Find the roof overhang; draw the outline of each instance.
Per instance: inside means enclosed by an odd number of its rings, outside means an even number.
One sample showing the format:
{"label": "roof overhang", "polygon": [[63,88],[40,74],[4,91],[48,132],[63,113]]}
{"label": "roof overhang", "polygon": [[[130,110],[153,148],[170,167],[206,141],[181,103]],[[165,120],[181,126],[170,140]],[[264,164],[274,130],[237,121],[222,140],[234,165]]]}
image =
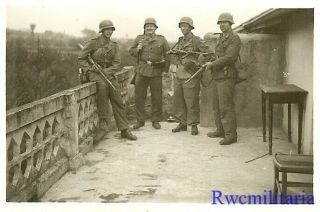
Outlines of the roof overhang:
{"label": "roof overhang", "polygon": [[269,9],[256,16],[245,22],[234,28],[234,31],[239,32],[254,32],[267,27],[279,24],[281,23],[281,17],[288,14],[296,11],[300,9],[294,8],[278,8],[276,9]]}

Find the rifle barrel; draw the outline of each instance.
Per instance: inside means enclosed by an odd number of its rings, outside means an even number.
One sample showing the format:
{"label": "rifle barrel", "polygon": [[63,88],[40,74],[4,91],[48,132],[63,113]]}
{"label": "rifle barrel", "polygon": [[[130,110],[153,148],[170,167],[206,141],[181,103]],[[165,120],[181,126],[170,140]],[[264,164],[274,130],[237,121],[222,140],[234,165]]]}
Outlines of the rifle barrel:
{"label": "rifle barrel", "polygon": [[198,52],[192,51],[176,50],[171,50],[171,52],[169,51],[168,50],[167,54],[180,54],[178,53],[187,54],[199,54],[206,55],[215,54],[212,52]]}
{"label": "rifle barrel", "polygon": [[[112,83],[105,75],[102,70],[102,69],[99,64],[98,64],[94,61],[90,55],[88,55],[89,64],[90,62],[91,64],[91,65],[96,67],[98,72],[109,85],[116,91],[116,89]],[[78,45],[81,49],[82,50],[84,48],[82,44],[78,43]]]}

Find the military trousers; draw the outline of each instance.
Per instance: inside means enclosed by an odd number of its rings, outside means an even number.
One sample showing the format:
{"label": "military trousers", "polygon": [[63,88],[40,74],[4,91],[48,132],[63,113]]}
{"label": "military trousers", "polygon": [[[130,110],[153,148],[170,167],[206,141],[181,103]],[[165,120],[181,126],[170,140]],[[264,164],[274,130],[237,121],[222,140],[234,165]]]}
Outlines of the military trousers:
{"label": "military trousers", "polygon": [[124,130],[129,128],[128,121],[126,116],[125,105],[121,96],[120,86],[119,85],[114,77],[110,80],[115,88],[117,89],[115,90],[97,74],[93,72],[89,73],[89,77],[90,81],[94,81],[97,82],[97,107],[98,111],[99,119],[107,119],[108,113],[109,112],[108,107],[108,100],[110,100],[114,116],[118,130]]}
{"label": "military trousers", "polygon": [[234,96],[236,79],[224,79],[214,80],[213,85],[213,109],[214,119],[218,132],[225,134],[225,138],[232,140],[237,138],[237,133],[236,129],[237,127],[235,109],[234,100]]}
{"label": "military trousers", "polygon": [[160,122],[162,119],[162,76],[157,76],[149,77],[138,74],[136,75],[135,84],[135,102],[137,121],[141,122],[145,122],[145,105],[148,87],[150,86],[151,98],[151,121],[154,122]]}
{"label": "military trousers", "polygon": [[175,78],[174,87],[173,106],[172,110],[174,115],[179,121],[181,123],[185,125],[196,125],[200,123],[200,110],[199,99],[200,85],[200,81],[199,79],[195,79],[191,80],[188,84],[184,84],[184,82],[188,79],[183,79]]}

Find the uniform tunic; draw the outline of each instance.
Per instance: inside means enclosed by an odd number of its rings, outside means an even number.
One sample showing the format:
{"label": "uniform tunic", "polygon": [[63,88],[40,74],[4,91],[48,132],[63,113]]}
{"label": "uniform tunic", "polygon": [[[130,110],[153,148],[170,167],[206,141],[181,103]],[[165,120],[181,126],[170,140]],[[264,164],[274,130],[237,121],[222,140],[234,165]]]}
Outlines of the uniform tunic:
{"label": "uniform tunic", "polygon": [[[147,92],[148,87],[150,86],[151,97],[152,103],[152,107],[151,122],[157,122],[161,121],[162,117],[162,72],[168,72],[170,63],[168,56],[166,53],[169,49],[169,46],[164,36],[156,34],[152,36],[142,35],[138,35],[133,44],[129,50],[129,52],[132,56],[136,57],[138,63],[135,70],[136,71],[135,86],[135,98],[136,114],[138,122],[145,122],[145,104]],[[139,42],[142,42],[143,47],[139,52],[138,47]],[[164,63],[160,62],[164,60]]]}

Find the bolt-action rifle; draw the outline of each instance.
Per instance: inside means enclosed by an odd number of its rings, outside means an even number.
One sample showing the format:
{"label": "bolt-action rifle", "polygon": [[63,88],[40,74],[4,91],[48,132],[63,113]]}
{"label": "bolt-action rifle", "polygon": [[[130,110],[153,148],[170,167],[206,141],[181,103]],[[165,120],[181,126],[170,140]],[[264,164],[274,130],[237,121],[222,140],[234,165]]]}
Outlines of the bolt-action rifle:
{"label": "bolt-action rifle", "polygon": [[172,49],[168,51],[167,54],[178,54],[176,55],[184,54],[188,54],[188,55],[192,54],[196,54],[201,55],[199,54],[204,55],[211,55],[215,53],[211,52],[201,52],[191,51],[187,51],[175,49]]}
{"label": "bolt-action rifle", "polygon": [[[88,62],[94,70],[98,72],[105,81],[116,91],[116,89],[112,83],[103,72],[103,70],[99,64],[94,61],[90,55],[88,55],[87,58]],[[84,48],[82,44],[78,43],[78,45],[82,51],[83,47]]]}
{"label": "bolt-action rifle", "polygon": [[[184,82],[184,84],[186,84],[190,82],[191,80],[197,77],[205,71],[207,66],[206,64],[205,64],[201,66],[191,77]],[[217,58],[213,56],[213,58],[212,56],[209,62],[211,62],[215,60]],[[215,53],[211,53],[211,52],[208,54],[213,54]]]}

